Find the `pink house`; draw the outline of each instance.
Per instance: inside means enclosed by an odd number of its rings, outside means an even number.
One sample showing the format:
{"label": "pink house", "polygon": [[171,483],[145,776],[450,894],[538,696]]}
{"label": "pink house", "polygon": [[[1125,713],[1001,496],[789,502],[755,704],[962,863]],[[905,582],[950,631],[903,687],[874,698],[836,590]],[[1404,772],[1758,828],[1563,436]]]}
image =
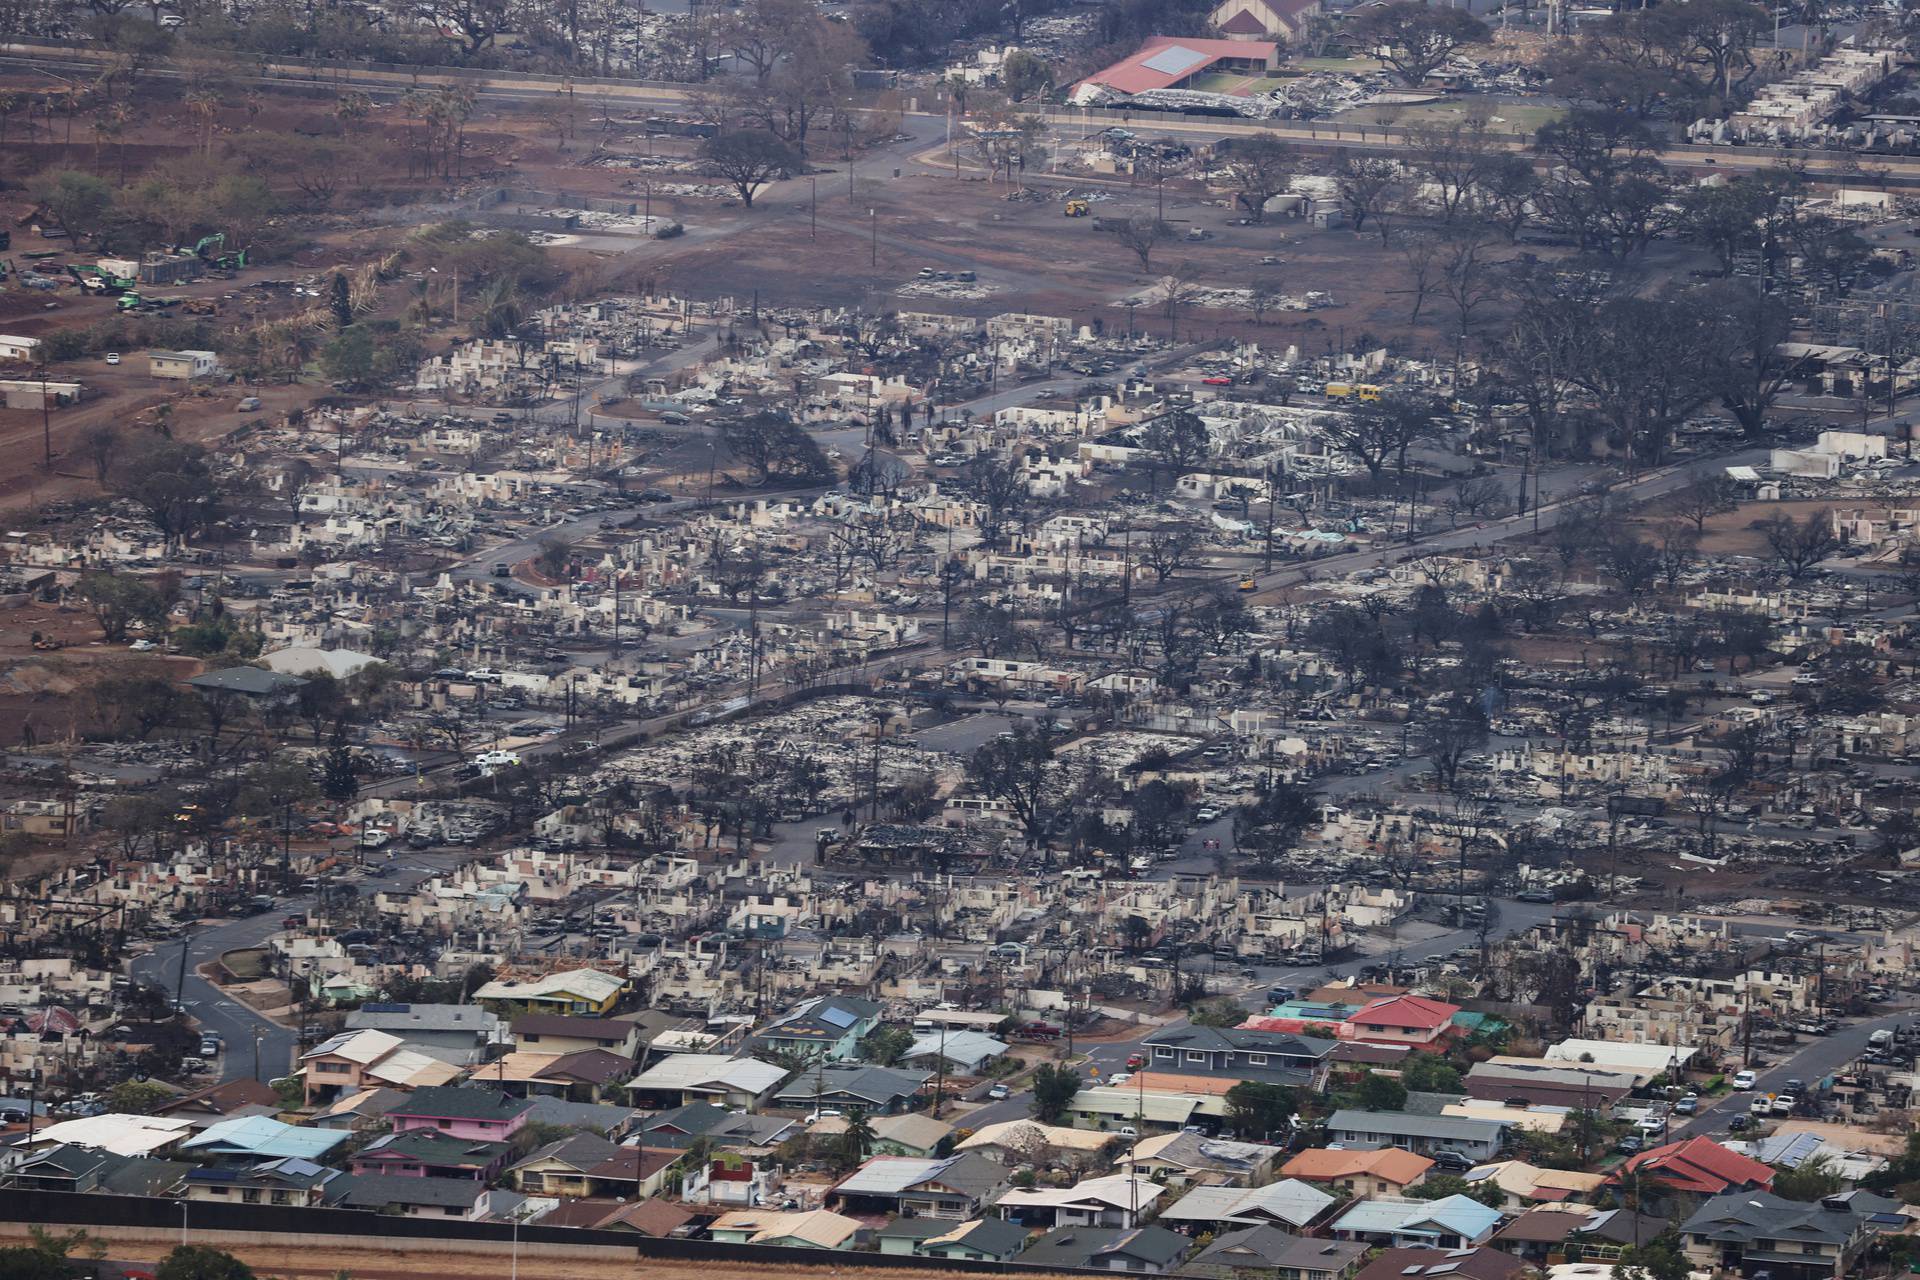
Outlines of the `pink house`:
{"label": "pink house", "polygon": [[428,1129],[462,1140],[494,1142],[505,1141],[523,1126],[535,1102],[485,1089],[441,1086],[419,1089],[386,1114],[396,1134]]}

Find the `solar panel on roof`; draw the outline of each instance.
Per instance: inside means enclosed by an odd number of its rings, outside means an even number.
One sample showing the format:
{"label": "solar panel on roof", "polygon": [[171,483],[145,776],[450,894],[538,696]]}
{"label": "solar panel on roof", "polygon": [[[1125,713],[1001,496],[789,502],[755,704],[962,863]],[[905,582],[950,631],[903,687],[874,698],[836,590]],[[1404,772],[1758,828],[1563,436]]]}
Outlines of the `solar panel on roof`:
{"label": "solar panel on roof", "polygon": [[1148,69],[1167,75],[1181,75],[1210,60],[1210,55],[1181,46],[1175,45],[1162,50],[1143,61],[1141,65]]}
{"label": "solar panel on roof", "polygon": [[856,1020],[855,1016],[849,1011],[838,1008],[830,1008],[821,1011],[820,1016],[822,1020],[838,1027],[844,1027],[852,1025]]}

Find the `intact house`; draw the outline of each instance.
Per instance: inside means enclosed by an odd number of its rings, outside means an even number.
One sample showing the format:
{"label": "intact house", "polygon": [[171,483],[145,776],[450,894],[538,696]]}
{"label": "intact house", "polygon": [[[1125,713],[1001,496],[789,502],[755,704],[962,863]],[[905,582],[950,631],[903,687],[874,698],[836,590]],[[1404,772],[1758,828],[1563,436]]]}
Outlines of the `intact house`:
{"label": "intact house", "polygon": [[1030,1226],[1056,1227],[1077,1226],[1130,1228],[1136,1226],[1166,1192],[1161,1186],[1145,1178],[1121,1175],[1084,1179],[1071,1188],[1039,1188],[1007,1191],[994,1206],[1000,1217]]}
{"label": "intact house", "polygon": [[510,1029],[516,1049],[547,1054],[561,1055],[593,1049],[602,1049],[626,1058],[636,1057],[643,1031],[637,1023],[620,1019],[605,1019],[544,1013],[528,1013],[513,1019]]}
{"label": "intact house", "polygon": [[186,1174],[185,1197],[191,1201],[227,1204],[254,1204],[305,1207],[323,1204],[327,1184],[340,1175],[339,1171],[298,1157],[287,1157],[248,1168],[202,1167]]}
{"label": "intact house", "polygon": [[419,1129],[379,1136],[351,1157],[351,1173],[384,1173],[397,1175],[463,1178],[490,1183],[499,1176],[511,1148],[505,1143],[464,1139],[433,1129]]}
{"label": "intact house", "polygon": [[1382,1197],[1356,1202],[1331,1223],[1329,1230],[1335,1238],[1396,1247],[1425,1247],[1437,1249],[1456,1249],[1480,1243],[1491,1237],[1505,1217],[1500,1210],[1490,1208],[1462,1194],[1424,1202],[1401,1197]]}
{"label": "intact house", "polygon": [[1356,1272],[1370,1249],[1365,1243],[1302,1237],[1271,1226],[1256,1226],[1222,1234],[1180,1268],[1180,1274],[1202,1280],[1245,1280],[1262,1277],[1290,1280],[1346,1280]]}
{"label": "intact house", "polygon": [[1032,1269],[1051,1271],[1093,1270],[1126,1272],[1136,1274],[1169,1275],[1182,1259],[1191,1243],[1184,1236],[1153,1226],[1139,1228],[1063,1226],[1048,1232],[1017,1257],[1016,1261]]}
{"label": "intact house", "polygon": [[475,990],[474,999],[497,1013],[510,1014],[533,1012],[603,1016],[611,1012],[627,985],[626,979],[583,968],[550,973],[528,981],[494,980]]}
{"label": "intact house", "polygon": [[203,350],[155,350],[147,352],[150,376],[157,379],[174,380],[189,380],[213,376],[219,371],[219,359],[217,353]]}
{"label": "intact house", "polygon": [[462,1179],[398,1176],[387,1174],[348,1174],[333,1177],[326,1187],[326,1203],[333,1207],[365,1210],[388,1215],[421,1218],[470,1220],[479,1217],[489,1190],[481,1182]]}
{"label": "intact house", "polygon": [[778,1106],[791,1107],[848,1109],[858,1107],[870,1115],[885,1115],[904,1111],[932,1077],[932,1073],[871,1066],[845,1065],[797,1072],[792,1081],[774,1097]]}
{"label": "intact house", "polygon": [[676,1054],[661,1060],[629,1081],[627,1087],[635,1105],[646,1109],[675,1107],[705,1100],[722,1106],[758,1109],[787,1075],[786,1069],[750,1058],[738,1058],[712,1054]]}
{"label": "intact house", "polygon": [[1840,1280],[1858,1273],[1874,1237],[1879,1233],[1899,1234],[1911,1224],[1900,1202],[1860,1191],[1830,1196],[1813,1203],[1791,1201],[1767,1192],[1747,1192],[1717,1196],[1705,1202],[1680,1228],[1683,1251],[1691,1262],[1704,1270],[1724,1270],[1746,1275],[1770,1274],[1777,1280]]}
{"label": "intact house", "polygon": [[1208,25],[1228,40],[1247,41],[1295,41],[1305,33],[1308,22],[1321,11],[1321,0],[1220,0],[1209,14]]}
{"label": "intact house", "polygon": [[1322,1185],[1356,1198],[1401,1194],[1424,1181],[1435,1162],[1411,1151],[1394,1147],[1366,1150],[1308,1149],[1297,1154],[1281,1168],[1282,1176]]}
{"label": "intact house", "polygon": [[472,1005],[390,1003],[386,1004],[364,1004],[346,1015],[346,1030],[376,1030],[401,1037],[408,1048],[456,1065],[469,1066],[485,1061],[491,1046],[500,1040],[500,1019],[490,1012]]}
{"label": "intact house", "polygon": [[444,1086],[419,1089],[386,1113],[396,1133],[424,1130],[441,1132],[453,1138],[485,1142],[506,1142],[525,1125],[533,1102],[488,1090]]}
{"label": "intact house", "polygon": [[828,1192],[829,1201],[840,1211],[852,1214],[883,1212],[901,1216],[966,1221],[977,1217],[1007,1184],[1008,1172],[1004,1167],[977,1154],[969,1153],[940,1159],[881,1156],[873,1157]]}
{"label": "intact house", "polygon": [[663,1185],[667,1171],[680,1156],[681,1152],[624,1147],[592,1134],[574,1134],[545,1145],[510,1167],[518,1189],[527,1194],[574,1197],[625,1196],[641,1199],[658,1192]]}
{"label": "intact house", "polygon": [[1506,1127],[1496,1121],[1342,1109],[1335,1112],[1326,1123],[1327,1139],[1349,1149],[1373,1149],[1396,1147],[1427,1156],[1444,1151],[1457,1153],[1477,1163],[1492,1159],[1502,1148]]}
{"label": "intact house", "polygon": [[859,998],[833,995],[806,1001],[752,1037],[751,1046],[755,1051],[784,1052],[806,1060],[821,1059],[836,1062],[849,1060],[857,1055],[859,1041],[878,1026],[881,1010],[879,1003]]}
{"label": "intact house", "polygon": [[1156,1031],[1144,1039],[1141,1047],[1155,1070],[1319,1089],[1324,1086],[1335,1041],[1278,1032],[1245,1029],[1186,1026]]}

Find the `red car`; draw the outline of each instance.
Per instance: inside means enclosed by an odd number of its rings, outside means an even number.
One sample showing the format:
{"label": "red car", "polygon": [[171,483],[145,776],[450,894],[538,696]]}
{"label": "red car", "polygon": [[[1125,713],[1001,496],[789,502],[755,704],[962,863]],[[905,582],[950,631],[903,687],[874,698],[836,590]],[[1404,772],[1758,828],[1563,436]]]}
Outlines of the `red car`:
{"label": "red car", "polygon": [[1127,1060],[1126,1065],[1129,1070],[1134,1070],[1146,1066],[1148,1059],[1144,1053],[1133,1053]]}

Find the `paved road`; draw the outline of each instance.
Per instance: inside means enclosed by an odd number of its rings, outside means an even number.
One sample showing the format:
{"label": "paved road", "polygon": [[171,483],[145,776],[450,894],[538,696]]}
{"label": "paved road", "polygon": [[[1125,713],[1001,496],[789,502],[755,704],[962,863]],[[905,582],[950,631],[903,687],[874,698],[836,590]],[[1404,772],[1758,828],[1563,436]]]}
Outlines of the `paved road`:
{"label": "paved road", "polygon": [[[292,1067],[296,1032],[260,1015],[228,997],[194,970],[228,951],[262,945],[269,936],[280,931],[283,916],[308,910],[314,903],[309,897],[286,900],[266,914],[209,925],[131,961],[130,974],[136,982],[158,985],[183,1004],[187,1014],[203,1029],[220,1034],[226,1047],[219,1067],[222,1082],[254,1075],[253,1043],[256,1032],[260,1035],[258,1078],[266,1080],[285,1075]],[[367,894],[382,886],[411,887],[458,864],[467,855],[459,851],[404,852],[395,859],[396,872],[383,879],[365,881]],[[187,964],[184,992],[180,989],[181,957],[184,944]]]}
{"label": "paved road", "polygon": [[[1782,1093],[1788,1078],[1797,1078],[1810,1085],[1851,1062],[1866,1050],[1868,1039],[1876,1031],[1904,1025],[1914,1018],[1910,1012],[1887,1015],[1844,1028],[1830,1036],[1817,1038],[1774,1067],[1760,1071],[1755,1093]],[[1679,1138],[1724,1133],[1732,1116],[1747,1114],[1755,1092],[1734,1092],[1698,1113],[1685,1125],[1672,1131],[1670,1137]]]}
{"label": "paved road", "polygon": [[[1391,564],[1437,551],[1454,551],[1493,544],[1511,536],[1554,527],[1571,512],[1578,514],[1585,509],[1569,501],[1551,503],[1533,512],[1421,536],[1415,543],[1339,554],[1254,575],[1257,589],[1254,600],[1271,604],[1283,590],[1317,577],[1322,579]],[[1675,491],[1690,483],[1698,474],[1736,465],[1754,465],[1770,457],[1767,448],[1751,448],[1724,455],[1688,461],[1612,487],[1608,492],[1615,499],[1638,504]]]}

